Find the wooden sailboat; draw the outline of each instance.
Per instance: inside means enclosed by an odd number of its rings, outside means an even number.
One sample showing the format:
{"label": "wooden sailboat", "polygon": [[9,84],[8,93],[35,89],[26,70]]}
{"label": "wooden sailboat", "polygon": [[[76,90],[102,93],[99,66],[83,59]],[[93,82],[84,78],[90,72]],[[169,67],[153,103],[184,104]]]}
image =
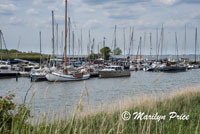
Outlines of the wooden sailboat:
{"label": "wooden sailboat", "polygon": [[85,74],[78,71],[69,72],[68,68],[69,69],[68,67],[67,69],[67,53],[66,55],[67,51],[67,0],[65,2],[65,47],[64,62],[64,69],[63,71],[53,72],[47,74],[46,77],[48,81],[74,81],[85,80],[90,78],[90,74],[86,73]]}

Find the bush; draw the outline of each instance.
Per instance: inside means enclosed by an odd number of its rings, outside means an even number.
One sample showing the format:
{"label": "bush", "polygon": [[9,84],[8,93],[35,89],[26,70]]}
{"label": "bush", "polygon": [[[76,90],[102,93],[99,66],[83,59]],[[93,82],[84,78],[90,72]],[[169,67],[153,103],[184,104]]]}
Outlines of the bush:
{"label": "bush", "polygon": [[17,124],[24,124],[26,120],[30,117],[30,110],[23,104],[18,104],[20,105],[15,104],[13,100],[14,100],[15,95],[12,94],[4,97],[0,95],[0,134],[3,130],[3,132],[10,133],[12,129],[14,130],[15,128],[13,127]]}

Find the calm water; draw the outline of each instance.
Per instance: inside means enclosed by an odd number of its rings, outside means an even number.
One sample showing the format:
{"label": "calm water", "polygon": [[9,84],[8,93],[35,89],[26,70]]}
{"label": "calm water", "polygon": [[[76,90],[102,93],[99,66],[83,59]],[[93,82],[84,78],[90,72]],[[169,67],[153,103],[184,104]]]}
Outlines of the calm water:
{"label": "calm water", "polygon": [[[186,86],[191,86],[196,85],[200,83],[200,70],[188,70],[190,71],[179,73],[167,73],[143,72],[144,71],[136,72],[132,72],[131,77],[125,78],[113,78],[105,79],[93,78],[89,80],[85,81],[89,92],[89,102],[94,106],[98,106],[102,104],[108,104],[114,101],[118,101],[124,97],[133,97],[133,98],[139,94],[160,93],[170,93],[170,92]],[[25,94],[32,84],[32,87],[27,96],[27,100],[30,100],[33,90],[37,88],[38,89],[36,93],[35,97],[32,102],[33,113],[40,111],[49,111],[49,108],[54,111],[61,111],[65,107],[71,111],[78,103],[80,99],[82,89],[85,90],[84,85],[84,81],[70,82],[59,82],[55,83],[47,82],[30,82],[30,78],[19,78],[18,82],[15,81],[15,79],[0,79],[0,94],[4,95],[10,90],[17,95],[17,101],[22,104]],[[85,96],[83,100],[87,104],[87,99]]]}

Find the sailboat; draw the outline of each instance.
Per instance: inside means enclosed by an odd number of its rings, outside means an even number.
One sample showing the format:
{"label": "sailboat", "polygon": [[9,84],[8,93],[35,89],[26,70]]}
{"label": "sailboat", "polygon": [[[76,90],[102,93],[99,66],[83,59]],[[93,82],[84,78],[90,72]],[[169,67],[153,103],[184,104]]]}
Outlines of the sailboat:
{"label": "sailboat", "polygon": [[162,71],[165,72],[182,72],[187,71],[187,66],[186,68],[183,64],[179,63],[178,48],[177,35],[175,31],[175,47],[177,55],[177,62],[173,63],[168,61],[166,64],[167,65],[163,67]]}
{"label": "sailboat", "polygon": [[76,81],[85,80],[90,78],[90,74],[86,72],[81,72],[77,70],[70,71],[68,67],[66,66],[67,58],[67,53],[66,55],[67,51],[67,0],[65,2],[65,47],[64,51],[65,49],[64,58],[64,69],[56,72],[56,71],[48,73],[46,76],[47,80],[52,82],[57,81],[63,81],[61,82],[68,81]]}
{"label": "sailboat", "polygon": [[39,81],[46,81],[47,79],[46,80],[46,75],[49,70],[49,68],[45,67],[47,68],[42,68],[41,64],[42,66],[42,62],[41,47],[41,32],[39,33],[40,39],[40,68],[38,69],[31,69],[30,76],[31,77],[31,81],[36,81],[34,82]]}

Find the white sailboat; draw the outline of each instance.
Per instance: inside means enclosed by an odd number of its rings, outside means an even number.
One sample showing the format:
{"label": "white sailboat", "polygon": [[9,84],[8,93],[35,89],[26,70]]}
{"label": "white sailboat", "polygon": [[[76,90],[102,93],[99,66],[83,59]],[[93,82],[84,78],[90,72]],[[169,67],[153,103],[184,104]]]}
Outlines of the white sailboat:
{"label": "white sailboat", "polygon": [[62,81],[60,82],[67,81],[76,81],[85,80],[90,78],[90,74],[89,73],[85,73],[85,74],[81,72],[77,71],[71,72],[68,71],[68,69],[66,65],[67,57],[66,55],[67,51],[67,0],[65,2],[65,48],[64,63],[64,70],[62,71],[48,73],[46,76],[47,80],[52,82],[57,81]]}
{"label": "white sailboat", "polygon": [[75,81],[86,80],[90,78],[90,74],[86,74],[84,75],[80,73],[81,74],[75,74],[73,75],[69,74],[71,75],[66,75],[62,73],[53,72],[46,75],[47,80],[52,82],[57,81],[62,81],[60,82],[65,81]]}

